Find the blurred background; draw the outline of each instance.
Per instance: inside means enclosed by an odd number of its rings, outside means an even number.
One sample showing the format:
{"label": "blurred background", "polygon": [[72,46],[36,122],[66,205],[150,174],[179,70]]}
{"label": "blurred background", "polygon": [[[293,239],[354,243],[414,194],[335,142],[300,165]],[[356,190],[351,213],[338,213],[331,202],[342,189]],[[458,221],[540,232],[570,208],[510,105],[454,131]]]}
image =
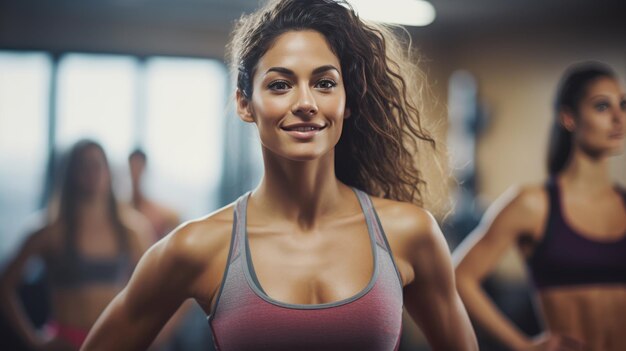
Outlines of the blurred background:
{"label": "blurred background", "polygon": [[[206,214],[224,205],[255,185],[262,171],[259,147],[253,127],[242,124],[233,112],[233,84],[224,61],[225,49],[234,20],[258,7],[256,0],[196,0],[12,1],[0,0],[0,267],[15,252],[27,233],[26,227],[49,200],[58,156],[80,138],[94,138],[104,146],[112,169],[116,194],[123,201],[130,201],[132,187],[126,157],[139,146],[148,156],[144,190],[150,197],[176,211],[182,221]],[[405,26],[419,55],[421,68],[425,71],[430,92],[424,102],[427,118],[451,156],[450,165],[459,185],[451,190],[456,210],[442,224],[452,249],[475,226],[485,208],[508,187],[518,183],[542,183],[546,176],[545,162],[553,98],[560,75],[570,63],[593,59],[611,65],[624,82],[626,75],[626,1],[555,1],[434,0],[435,19],[427,26]],[[529,333],[539,332],[540,324],[533,312],[523,264],[513,252],[486,285],[496,302]],[[41,324],[45,319],[45,303],[38,305],[42,272],[34,263],[25,271],[22,295],[34,320]],[[423,348],[424,343],[416,327],[407,322],[401,350]],[[207,322],[196,318],[188,336],[210,345]],[[612,158],[611,173],[622,185],[626,184],[626,155]],[[499,345],[480,335],[483,350],[500,350]],[[4,326],[1,333],[10,337],[11,332]],[[18,340],[6,350],[20,347]]]}

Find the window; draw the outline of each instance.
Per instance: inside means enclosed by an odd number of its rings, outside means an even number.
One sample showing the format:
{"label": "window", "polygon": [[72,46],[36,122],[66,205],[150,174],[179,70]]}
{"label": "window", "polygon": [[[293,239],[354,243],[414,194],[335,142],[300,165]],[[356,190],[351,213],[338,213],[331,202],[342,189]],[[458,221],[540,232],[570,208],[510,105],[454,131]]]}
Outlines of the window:
{"label": "window", "polygon": [[[127,155],[139,144],[148,154],[148,169],[145,192],[149,196],[178,211],[184,220],[205,214],[219,205],[219,185],[222,174],[224,125],[228,75],[225,66],[218,60],[156,57],[141,60],[132,56],[70,53],[64,54],[55,62],[48,53],[0,51],[0,225],[1,231],[0,258],[25,234],[23,227],[28,217],[41,206],[46,178],[47,159],[52,147],[65,151],[79,139],[90,138],[100,142],[107,152],[119,198],[128,199],[130,195]],[[51,94],[50,87],[56,87],[55,93]]]}
{"label": "window", "polygon": [[102,144],[112,165],[121,165],[133,145],[136,92],[137,82],[137,62],[133,57],[119,56],[75,54],[68,54],[60,60],[58,73],[57,146],[65,150],[79,139],[86,138],[94,139]]}
{"label": "window", "polygon": [[148,171],[146,175],[147,193],[154,195],[156,199],[164,202],[182,211],[183,216],[188,218],[206,214],[206,210],[214,208],[217,204],[219,179],[222,173],[223,135],[226,102],[227,72],[223,65],[215,61],[196,59],[166,58],[154,58],[147,61],[146,68],[146,101],[145,148],[148,158]]}
{"label": "window", "polygon": [[48,106],[51,71],[51,60],[47,54],[35,52],[16,52],[0,51],[0,229],[3,233],[0,246],[0,257],[15,244],[15,239],[21,236],[22,227],[28,216],[38,208],[40,203],[46,166],[48,134]]}

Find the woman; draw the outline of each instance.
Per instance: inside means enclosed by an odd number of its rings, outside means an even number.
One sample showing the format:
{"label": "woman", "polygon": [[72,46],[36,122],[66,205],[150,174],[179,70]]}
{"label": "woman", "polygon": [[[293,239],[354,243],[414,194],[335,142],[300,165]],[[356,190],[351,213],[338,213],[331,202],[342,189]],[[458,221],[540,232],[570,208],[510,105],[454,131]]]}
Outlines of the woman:
{"label": "woman", "polygon": [[[284,0],[271,3],[261,10],[240,20],[232,40],[232,61],[237,71],[237,111],[243,121],[256,124],[261,139],[265,170],[263,179],[254,191],[241,197],[238,201],[202,219],[184,224],[147,252],[126,289],[112,302],[92,331],[83,350],[140,350],[146,346],[177,307],[187,298],[194,298],[208,315],[217,350],[393,350],[398,348],[403,304],[423,330],[435,350],[476,350],[476,342],[469,320],[455,288],[452,265],[443,236],[431,215],[409,201],[419,203],[420,195],[415,186],[423,181],[406,146],[418,138],[430,140],[419,126],[419,111],[408,99],[407,85],[398,72],[401,61],[392,61],[386,50],[397,48],[385,30],[362,22],[347,5],[328,0]],[[373,199],[357,188],[386,197]]]}
{"label": "woman", "polygon": [[[563,78],[557,95],[555,117],[548,158],[549,180],[543,186],[529,186],[507,193],[490,208],[481,224],[459,248],[455,255],[458,288],[471,316],[489,332],[507,346],[516,350],[596,350],[609,351],[626,350],[626,337],[623,332],[626,319],[626,193],[615,185],[609,176],[608,159],[623,149],[626,120],[626,95],[616,76],[609,67],[596,63],[586,63],[571,67]],[[521,332],[497,310],[480,287],[480,282],[490,273],[510,246],[516,246],[527,259],[530,272],[536,287],[547,329],[540,337],[530,338]]]}
{"label": "woman", "polygon": [[[122,217],[111,189],[111,177],[105,154],[101,146],[92,141],[85,140],[74,145],[67,158],[64,173],[61,179],[57,214],[51,222],[28,237],[23,246],[10,262],[1,277],[0,300],[3,314],[14,330],[32,350],[79,350],[89,330],[106,306],[127,282],[134,266],[146,247],[139,235],[150,235],[142,232],[149,226],[133,215]],[[52,320],[48,321],[45,333],[38,333],[25,314],[17,296],[17,290],[25,263],[33,256],[41,256],[45,263],[51,295]]]}

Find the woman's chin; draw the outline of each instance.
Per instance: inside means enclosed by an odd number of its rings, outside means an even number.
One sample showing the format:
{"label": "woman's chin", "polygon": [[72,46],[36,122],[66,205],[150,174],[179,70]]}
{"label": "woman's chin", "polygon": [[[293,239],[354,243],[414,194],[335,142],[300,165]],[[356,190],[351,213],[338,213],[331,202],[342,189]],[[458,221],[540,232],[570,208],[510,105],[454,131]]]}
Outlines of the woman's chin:
{"label": "woman's chin", "polygon": [[611,156],[618,156],[623,154],[624,152],[624,147],[622,144],[622,146],[614,148],[615,149],[610,150],[608,154]]}
{"label": "woman's chin", "polygon": [[322,155],[318,153],[297,153],[299,154],[286,155],[285,159],[286,158],[291,161],[302,162],[306,162],[318,160],[322,157]]}
{"label": "woman's chin", "polygon": [[328,155],[328,150],[291,150],[288,152],[279,153],[279,156],[290,161],[301,162],[308,162],[313,161],[320,160]]}
{"label": "woman's chin", "polygon": [[623,154],[625,146],[625,143],[623,139],[622,139],[612,142],[609,146],[607,152],[608,155],[613,156],[619,155]]}

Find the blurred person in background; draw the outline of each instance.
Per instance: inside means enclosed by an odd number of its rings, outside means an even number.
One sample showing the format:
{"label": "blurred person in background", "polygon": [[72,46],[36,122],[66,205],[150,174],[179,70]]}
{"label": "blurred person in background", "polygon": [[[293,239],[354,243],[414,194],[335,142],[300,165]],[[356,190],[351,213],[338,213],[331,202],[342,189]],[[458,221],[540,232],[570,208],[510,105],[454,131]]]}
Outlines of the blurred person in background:
{"label": "blurred person in background", "polygon": [[256,124],[261,140],[265,174],[258,187],[227,207],[178,228],[147,251],[126,288],[110,304],[92,330],[82,350],[142,350],[185,299],[194,298],[207,313],[218,351],[270,350],[275,351],[335,350],[392,351],[399,347],[403,306],[421,327],[434,350],[477,350],[476,341],[471,325],[455,287],[452,263],[444,237],[432,216],[421,208],[423,177],[415,165],[415,152],[435,152],[417,147],[420,140],[431,146],[435,141],[422,129],[414,91],[414,67],[389,29],[362,21],[346,3],[332,0],[274,0],[260,10],[241,19],[233,35],[231,59],[237,75],[237,112],[243,121]]}
{"label": "blurred person in background", "polygon": [[[55,198],[49,209],[50,220],[45,225],[28,236],[19,250],[8,263],[0,278],[0,309],[11,327],[32,350],[78,350],[85,339],[89,330],[105,307],[127,282],[137,262],[150,243],[151,229],[144,217],[134,211],[126,211],[119,208],[112,190],[110,169],[103,148],[95,141],[83,140],[76,143],[65,158],[61,176],[58,180]],[[26,314],[17,294],[22,272],[30,257],[42,257],[45,264],[47,280],[51,296],[51,317],[43,331],[36,330]]]}
{"label": "blurred person in background", "polygon": [[146,217],[152,225],[155,235],[154,242],[159,240],[177,226],[180,222],[179,216],[175,211],[155,202],[147,197],[144,193],[143,184],[142,180],[144,175],[147,163],[147,157],[144,151],[136,149],[129,155],[128,160],[131,178],[132,194],[131,205]]}
{"label": "blurred person in background", "polygon": [[[548,155],[549,178],[544,185],[529,185],[509,190],[492,205],[479,225],[454,253],[458,288],[472,319],[503,344],[514,350],[573,350],[626,351],[626,244],[626,192],[611,179],[609,173],[609,157],[623,152],[626,127],[626,96],[623,86],[611,68],[603,64],[588,62],[571,66],[564,74],[557,93],[553,126]],[[533,338],[525,335],[499,311],[481,288],[481,283],[496,266],[507,250],[515,246],[525,258],[537,293],[541,313],[545,322],[545,333]]]}

